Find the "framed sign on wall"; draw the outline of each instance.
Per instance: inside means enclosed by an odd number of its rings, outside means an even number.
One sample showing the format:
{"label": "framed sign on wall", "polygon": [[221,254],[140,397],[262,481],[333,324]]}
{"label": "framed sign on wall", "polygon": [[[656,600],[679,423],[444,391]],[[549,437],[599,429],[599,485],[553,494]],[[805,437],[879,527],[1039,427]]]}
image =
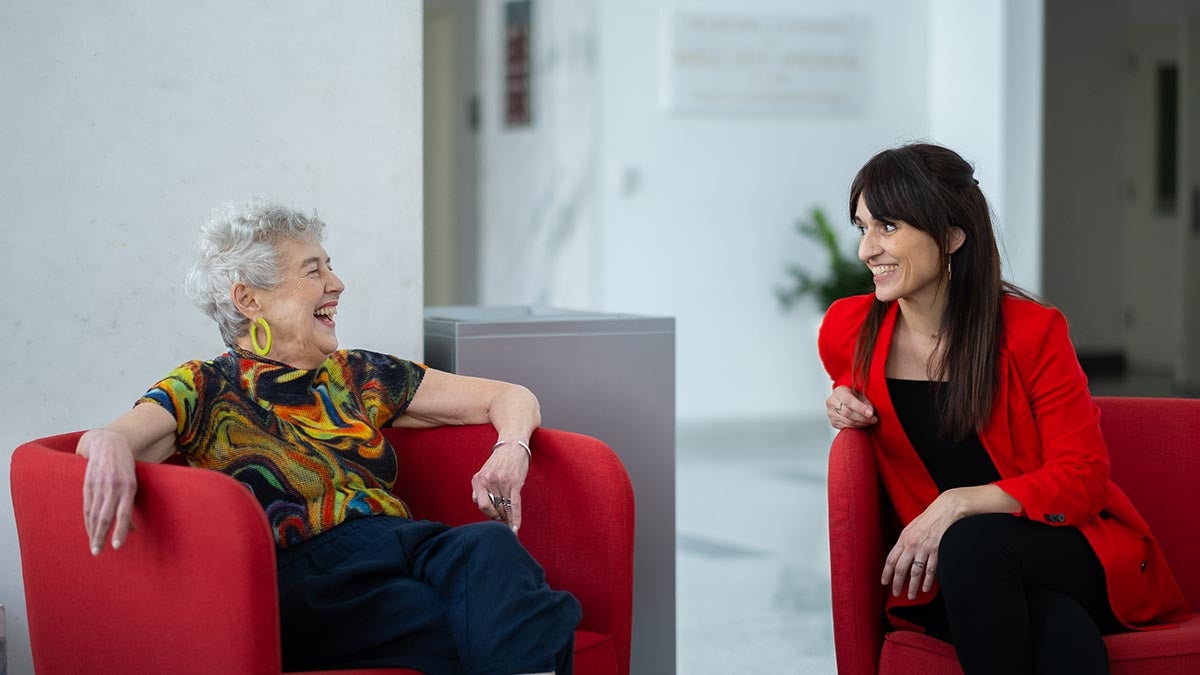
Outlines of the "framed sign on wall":
{"label": "framed sign on wall", "polygon": [[663,12],[661,24],[660,86],[662,107],[668,112],[682,116],[844,118],[861,116],[868,95],[867,19],[851,15],[704,12],[689,10]]}
{"label": "framed sign on wall", "polygon": [[532,126],[532,0],[510,0],[504,7],[504,100],[504,123],[507,129]]}

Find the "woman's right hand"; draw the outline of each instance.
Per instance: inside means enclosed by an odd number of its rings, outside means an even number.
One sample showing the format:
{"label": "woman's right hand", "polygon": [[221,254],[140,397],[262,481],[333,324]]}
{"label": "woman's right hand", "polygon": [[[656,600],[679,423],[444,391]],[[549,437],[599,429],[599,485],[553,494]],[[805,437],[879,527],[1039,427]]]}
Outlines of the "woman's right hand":
{"label": "woman's right hand", "polygon": [[88,459],[83,488],[83,504],[85,525],[92,554],[99,555],[109,531],[112,530],[112,547],[118,550],[132,527],[132,511],[137,488],[134,457],[128,441],[122,433],[109,429],[94,429],[81,436],[76,453]]}
{"label": "woman's right hand", "polygon": [[878,423],[878,418],[874,415],[875,411],[869,400],[863,395],[845,386],[835,387],[833,393],[826,399],[827,415],[832,426],[836,429],[847,429],[862,428]]}

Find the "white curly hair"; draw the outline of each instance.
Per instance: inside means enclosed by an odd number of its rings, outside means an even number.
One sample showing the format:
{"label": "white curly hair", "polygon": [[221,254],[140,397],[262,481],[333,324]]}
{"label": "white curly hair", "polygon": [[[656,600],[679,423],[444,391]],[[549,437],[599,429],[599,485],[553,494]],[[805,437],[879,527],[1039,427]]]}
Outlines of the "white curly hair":
{"label": "white curly hair", "polygon": [[231,286],[238,281],[257,288],[271,289],[282,283],[282,273],[277,244],[281,238],[323,241],[325,234],[325,224],[314,211],[311,216],[264,198],[257,198],[241,206],[228,205],[214,210],[208,223],[202,227],[195,247],[196,259],[185,279],[185,289],[188,296],[201,310],[218,324],[223,340],[231,346],[238,337],[248,334],[249,320],[241,314],[232,300]]}

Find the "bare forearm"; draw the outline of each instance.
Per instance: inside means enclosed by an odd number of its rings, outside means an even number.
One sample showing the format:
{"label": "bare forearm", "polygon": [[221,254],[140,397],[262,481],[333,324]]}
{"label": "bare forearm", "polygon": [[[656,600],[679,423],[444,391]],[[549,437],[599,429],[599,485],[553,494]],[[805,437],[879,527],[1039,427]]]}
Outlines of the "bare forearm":
{"label": "bare forearm", "polygon": [[990,484],[971,487],[955,488],[947,491],[946,496],[953,495],[954,499],[956,519],[982,514],[995,513],[1019,513],[1022,509],[1019,502],[999,487]]}
{"label": "bare forearm", "polygon": [[90,459],[93,452],[100,448],[126,447],[135,460],[159,462],[165,459],[175,451],[175,421],[172,415],[158,405],[144,402],[104,427],[93,429],[83,434],[76,448],[77,455]]}
{"label": "bare forearm", "polygon": [[522,386],[495,380],[457,375],[428,369],[419,388],[404,414],[392,421],[393,426],[413,428],[447,425],[493,424],[502,439],[526,441],[534,428],[540,424],[540,411],[537,399],[529,390]]}
{"label": "bare forearm", "polygon": [[92,554],[99,555],[111,528],[113,549],[119,548],[132,527],[132,516],[137,487],[135,460],[162,461],[174,450],[175,423],[173,415],[154,403],[142,403],[105,427],[88,431],[80,439],[75,452],[88,460],[83,483],[84,520]]}
{"label": "bare forearm", "polygon": [[541,423],[540,405],[536,397],[525,387],[518,385],[507,385],[500,389],[489,407],[487,416],[490,423],[496,428],[499,439],[527,441],[532,433]]}
{"label": "bare forearm", "polygon": [[496,429],[498,441],[487,461],[472,478],[473,498],[482,511],[490,517],[507,523],[516,534],[522,521],[522,505],[521,490],[528,472],[532,455],[528,442],[533,431],[540,423],[540,406],[535,396],[526,387],[500,382],[491,382],[491,389],[485,414],[486,419]]}

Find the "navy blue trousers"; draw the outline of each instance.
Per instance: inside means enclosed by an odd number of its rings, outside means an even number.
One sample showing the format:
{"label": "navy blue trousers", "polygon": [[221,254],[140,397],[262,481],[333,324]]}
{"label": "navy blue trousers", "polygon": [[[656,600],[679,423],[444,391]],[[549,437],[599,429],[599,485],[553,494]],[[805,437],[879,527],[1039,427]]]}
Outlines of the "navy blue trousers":
{"label": "navy blue trousers", "polygon": [[968,517],[955,522],[943,535],[938,554],[940,596],[928,605],[896,612],[926,627],[929,634],[953,643],[964,672],[968,675],[1071,674],[1108,674],[1108,657],[1101,635],[1122,630],[1108,602],[1104,570],[1083,534],[1075,527],[1056,527],[1007,514],[988,514]]}
{"label": "navy blue trousers", "polygon": [[489,521],[453,528],[443,524],[386,516],[353,519],[298,545],[277,552],[283,666],[285,671],[364,667],[406,667],[434,675],[501,675],[552,671],[570,673],[575,628],[581,617],[580,604],[568,593],[549,589],[543,572],[506,525]]}

